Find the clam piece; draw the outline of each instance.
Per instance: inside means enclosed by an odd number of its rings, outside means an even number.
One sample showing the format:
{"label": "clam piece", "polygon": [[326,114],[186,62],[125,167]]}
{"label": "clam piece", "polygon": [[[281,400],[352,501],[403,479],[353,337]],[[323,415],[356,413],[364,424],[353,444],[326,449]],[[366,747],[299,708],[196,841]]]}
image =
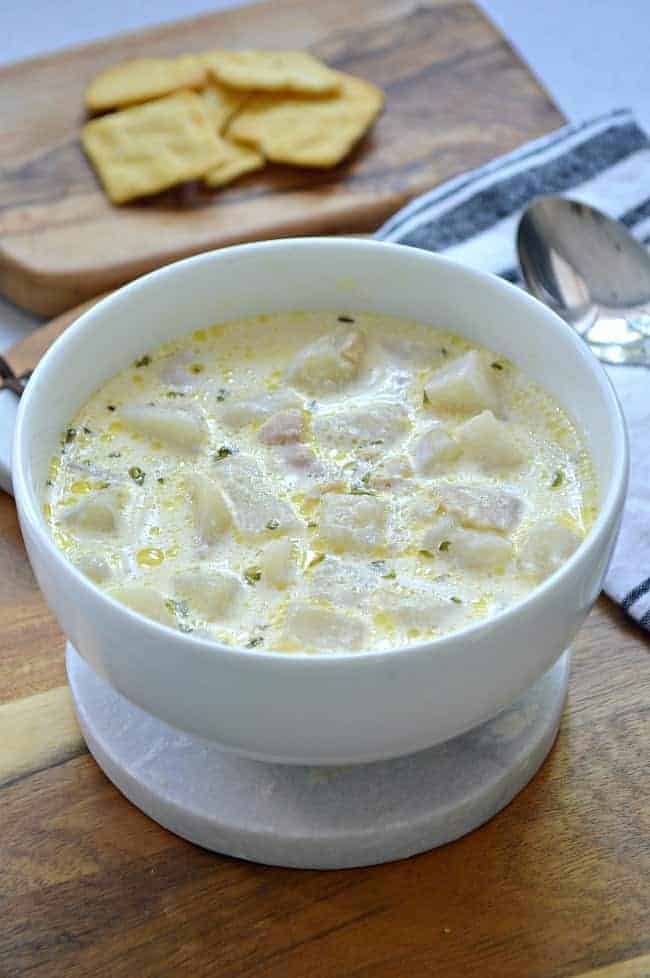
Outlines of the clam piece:
{"label": "clam piece", "polygon": [[497,530],[503,532],[510,532],[519,524],[523,510],[523,502],[519,497],[508,491],[478,484],[447,484],[437,487],[438,497],[446,512],[457,519],[461,523],[472,528]]}

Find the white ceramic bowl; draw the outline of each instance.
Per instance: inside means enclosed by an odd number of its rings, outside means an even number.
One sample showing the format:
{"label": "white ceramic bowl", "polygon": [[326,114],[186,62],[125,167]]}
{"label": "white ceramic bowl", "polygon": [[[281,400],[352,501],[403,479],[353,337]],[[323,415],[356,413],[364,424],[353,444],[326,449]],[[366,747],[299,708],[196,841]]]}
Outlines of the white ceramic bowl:
{"label": "white ceramic bowl", "polygon": [[[554,314],[513,286],[420,250],[372,241],[315,238],[259,243],[203,254],[160,269],[123,288],[88,311],[54,344],[35,371],[20,405],[14,444],[14,489],[25,541],[37,579],[64,632],[91,666],[132,702],[171,724],[256,758],[297,763],[352,763],[397,756],[439,743],[496,714],[543,674],[570,643],[598,595],[617,534],[625,494],[628,462],[625,429],[619,405],[603,370],[579,338]],[[444,638],[392,651],[345,654],[285,654],[220,646],[158,625],[110,599],[72,566],[54,544],[40,509],[48,461],[56,451],[61,430],[97,387],[144,352],[173,337],[222,320],[292,309],[370,311],[400,316],[451,329],[512,359],[562,403],[586,434],[601,486],[601,511],[586,540],[564,566],[523,601],[491,619]]]}

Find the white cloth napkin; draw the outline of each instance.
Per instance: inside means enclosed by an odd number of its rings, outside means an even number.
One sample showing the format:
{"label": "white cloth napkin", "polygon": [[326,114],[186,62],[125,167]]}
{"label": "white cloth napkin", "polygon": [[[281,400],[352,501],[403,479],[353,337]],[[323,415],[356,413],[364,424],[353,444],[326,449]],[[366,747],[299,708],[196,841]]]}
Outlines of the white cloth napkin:
{"label": "white cloth napkin", "polygon": [[[516,257],[515,232],[523,209],[535,195],[558,192],[592,205],[623,221],[643,241],[650,244],[650,141],[628,110],[617,110],[587,123],[570,125],[522,147],[474,171],[462,175],[411,201],[382,226],[376,237],[443,253],[472,267],[497,274],[522,285]],[[650,631],[650,369],[642,367],[608,367],[608,373],[620,399],[628,425],[631,450],[631,478],[620,537],[605,581],[605,592],[642,626]]]}

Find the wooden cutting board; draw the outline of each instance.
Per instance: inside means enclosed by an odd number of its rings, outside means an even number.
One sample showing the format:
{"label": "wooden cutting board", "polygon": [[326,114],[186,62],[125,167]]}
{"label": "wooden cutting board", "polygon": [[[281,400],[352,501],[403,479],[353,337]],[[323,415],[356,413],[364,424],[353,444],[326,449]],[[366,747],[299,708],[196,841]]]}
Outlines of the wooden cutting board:
{"label": "wooden cutting board", "polygon": [[[477,165],[561,124],[563,118],[493,26],[465,0],[274,0],[106,40],[0,69],[0,290],[19,305],[43,315],[55,315],[88,298],[179,257],[229,243],[287,235],[372,230],[409,197],[458,172]],[[309,47],[332,65],[370,79],[387,91],[387,106],[380,120],[349,161],[329,172],[307,171],[275,166],[217,193],[192,185],[119,208],[108,203],[82,153],[78,138],[83,118],[82,97],[85,84],[98,70],[123,58],[201,50],[219,46]]]}
{"label": "wooden cutting board", "polygon": [[[88,754],[77,726],[63,668],[64,640],[35,583],[22,544],[12,500],[0,492],[0,857],[3,911],[0,915],[0,975],[58,978],[348,978],[650,978],[650,818],[647,745],[650,734],[650,645],[648,637],[603,597],[577,637],[569,701],[556,746],[532,783],[490,823],[458,842],[410,860],[374,868],[328,873],[284,870],[248,864],[203,851],[166,832],[129,804],[105,778]],[[33,367],[46,348],[89,303],[37,330],[9,354],[17,372]]]}

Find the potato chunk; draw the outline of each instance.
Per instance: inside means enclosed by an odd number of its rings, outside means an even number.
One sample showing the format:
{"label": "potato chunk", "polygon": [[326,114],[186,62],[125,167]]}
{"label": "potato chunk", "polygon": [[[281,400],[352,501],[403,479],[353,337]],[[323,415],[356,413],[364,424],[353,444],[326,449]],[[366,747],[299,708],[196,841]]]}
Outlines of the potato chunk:
{"label": "potato chunk", "polygon": [[288,609],[285,624],[285,633],[288,641],[306,651],[328,651],[335,652],[360,649],[365,642],[367,630],[365,622],[358,616],[350,613],[342,613],[332,608],[305,602],[293,602]]}
{"label": "potato chunk", "polygon": [[456,440],[449,432],[445,425],[439,422],[434,422],[424,433],[417,438],[411,448],[411,455],[416,471],[422,475],[428,475],[441,470],[447,464],[456,460],[461,453],[461,447]]}
{"label": "potato chunk", "polygon": [[437,490],[440,501],[445,510],[465,525],[481,529],[492,529],[504,532],[510,532],[519,524],[523,509],[523,504],[520,498],[507,491],[477,484],[458,485],[454,484],[440,485]]}
{"label": "potato chunk", "polygon": [[309,574],[310,594],[313,598],[330,601],[335,607],[346,606],[361,609],[366,607],[371,596],[375,592],[381,581],[381,567],[350,561],[329,555],[325,560],[317,564]]}
{"label": "potato chunk", "polygon": [[169,608],[162,594],[153,586],[131,583],[112,589],[107,592],[111,597],[137,612],[162,624],[172,627],[176,625],[176,620],[172,612]]}
{"label": "potato chunk", "polygon": [[224,495],[218,484],[201,473],[194,473],[188,480],[192,497],[194,519],[197,530],[203,542],[207,544],[213,544],[223,537],[231,522],[231,515]]}
{"label": "potato chunk", "polygon": [[312,425],[315,438],[326,446],[346,450],[357,446],[374,445],[381,446],[382,450],[405,436],[410,426],[408,413],[404,407],[396,401],[375,399],[371,401],[359,401],[345,408],[315,415]]}
{"label": "potato chunk", "polygon": [[228,616],[234,609],[242,590],[242,584],[236,575],[227,571],[198,568],[176,574],[174,578],[174,592],[182,598],[203,617],[210,621],[222,619]]}
{"label": "potato chunk", "polygon": [[335,391],[354,380],[359,374],[366,346],[365,335],[357,329],[346,331],[338,331],[327,334],[314,341],[295,356],[288,368],[287,375],[288,382],[310,394],[321,394]]}
{"label": "potato chunk", "polygon": [[386,541],[386,529],[387,511],[386,504],[380,500],[369,496],[331,493],[323,496],[320,505],[320,536],[337,551],[366,552],[383,546]]}
{"label": "potato chunk", "polygon": [[444,552],[450,544],[453,535],[457,529],[455,522],[448,515],[440,515],[435,517],[432,523],[427,530],[420,544],[420,549],[426,553],[432,555]]}
{"label": "potato chunk", "polygon": [[86,553],[79,556],[75,562],[78,569],[95,583],[102,584],[109,580],[112,575],[112,572],[109,564],[103,557],[97,554]]}
{"label": "potato chunk", "polygon": [[221,421],[228,426],[237,430],[249,424],[264,422],[278,412],[301,408],[303,403],[299,396],[291,391],[279,391],[268,393],[262,392],[253,397],[228,401],[223,404],[219,416]]}
{"label": "potato chunk", "polygon": [[568,527],[554,520],[543,520],[534,525],[529,532],[522,546],[519,556],[519,565],[522,571],[528,575],[539,579],[547,577],[561,567],[581,543],[581,537],[574,531]]}
{"label": "potato chunk", "polygon": [[266,545],[262,553],[260,563],[263,582],[279,590],[284,590],[288,586],[295,574],[295,554],[296,546],[287,536],[273,541]]}
{"label": "potato chunk", "polygon": [[471,351],[435,371],[424,386],[424,390],[428,403],[435,408],[453,412],[473,414],[486,409],[497,411],[498,399],[494,379],[489,372],[489,368],[477,351]]}
{"label": "potato chunk", "polygon": [[486,410],[466,421],[456,429],[455,435],[463,449],[465,456],[478,462],[485,468],[498,470],[520,465],[524,460],[524,453],[517,443],[515,434],[511,425],[496,418],[491,410]]}
{"label": "potato chunk", "polygon": [[447,554],[457,563],[469,569],[486,571],[501,569],[508,563],[512,554],[512,545],[508,539],[494,532],[463,529],[457,529],[452,536]]}
{"label": "potato chunk", "polygon": [[295,532],[303,526],[289,503],[277,497],[268,487],[266,478],[261,468],[254,459],[244,455],[232,455],[215,464],[215,476],[224,492],[228,501],[236,529],[244,536],[254,536],[267,533],[271,530],[278,535]]}
{"label": "potato chunk", "polygon": [[71,506],[64,511],[64,521],[73,529],[88,535],[118,535],[123,528],[125,509],[129,501],[130,495],[128,488],[120,486],[91,492],[82,498],[78,503]]}
{"label": "potato chunk", "polygon": [[403,587],[399,586],[390,590],[386,589],[380,596],[381,611],[391,617],[402,629],[424,630],[446,628],[464,614],[461,608],[449,599],[443,596],[430,586]]}
{"label": "potato chunk", "polygon": [[124,407],[121,411],[121,418],[133,431],[159,441],[175,451],[193,453],[197,452],[207,443],[208,429],[205,420],[197,411],[163,407],[152,405],[135,405]]}

